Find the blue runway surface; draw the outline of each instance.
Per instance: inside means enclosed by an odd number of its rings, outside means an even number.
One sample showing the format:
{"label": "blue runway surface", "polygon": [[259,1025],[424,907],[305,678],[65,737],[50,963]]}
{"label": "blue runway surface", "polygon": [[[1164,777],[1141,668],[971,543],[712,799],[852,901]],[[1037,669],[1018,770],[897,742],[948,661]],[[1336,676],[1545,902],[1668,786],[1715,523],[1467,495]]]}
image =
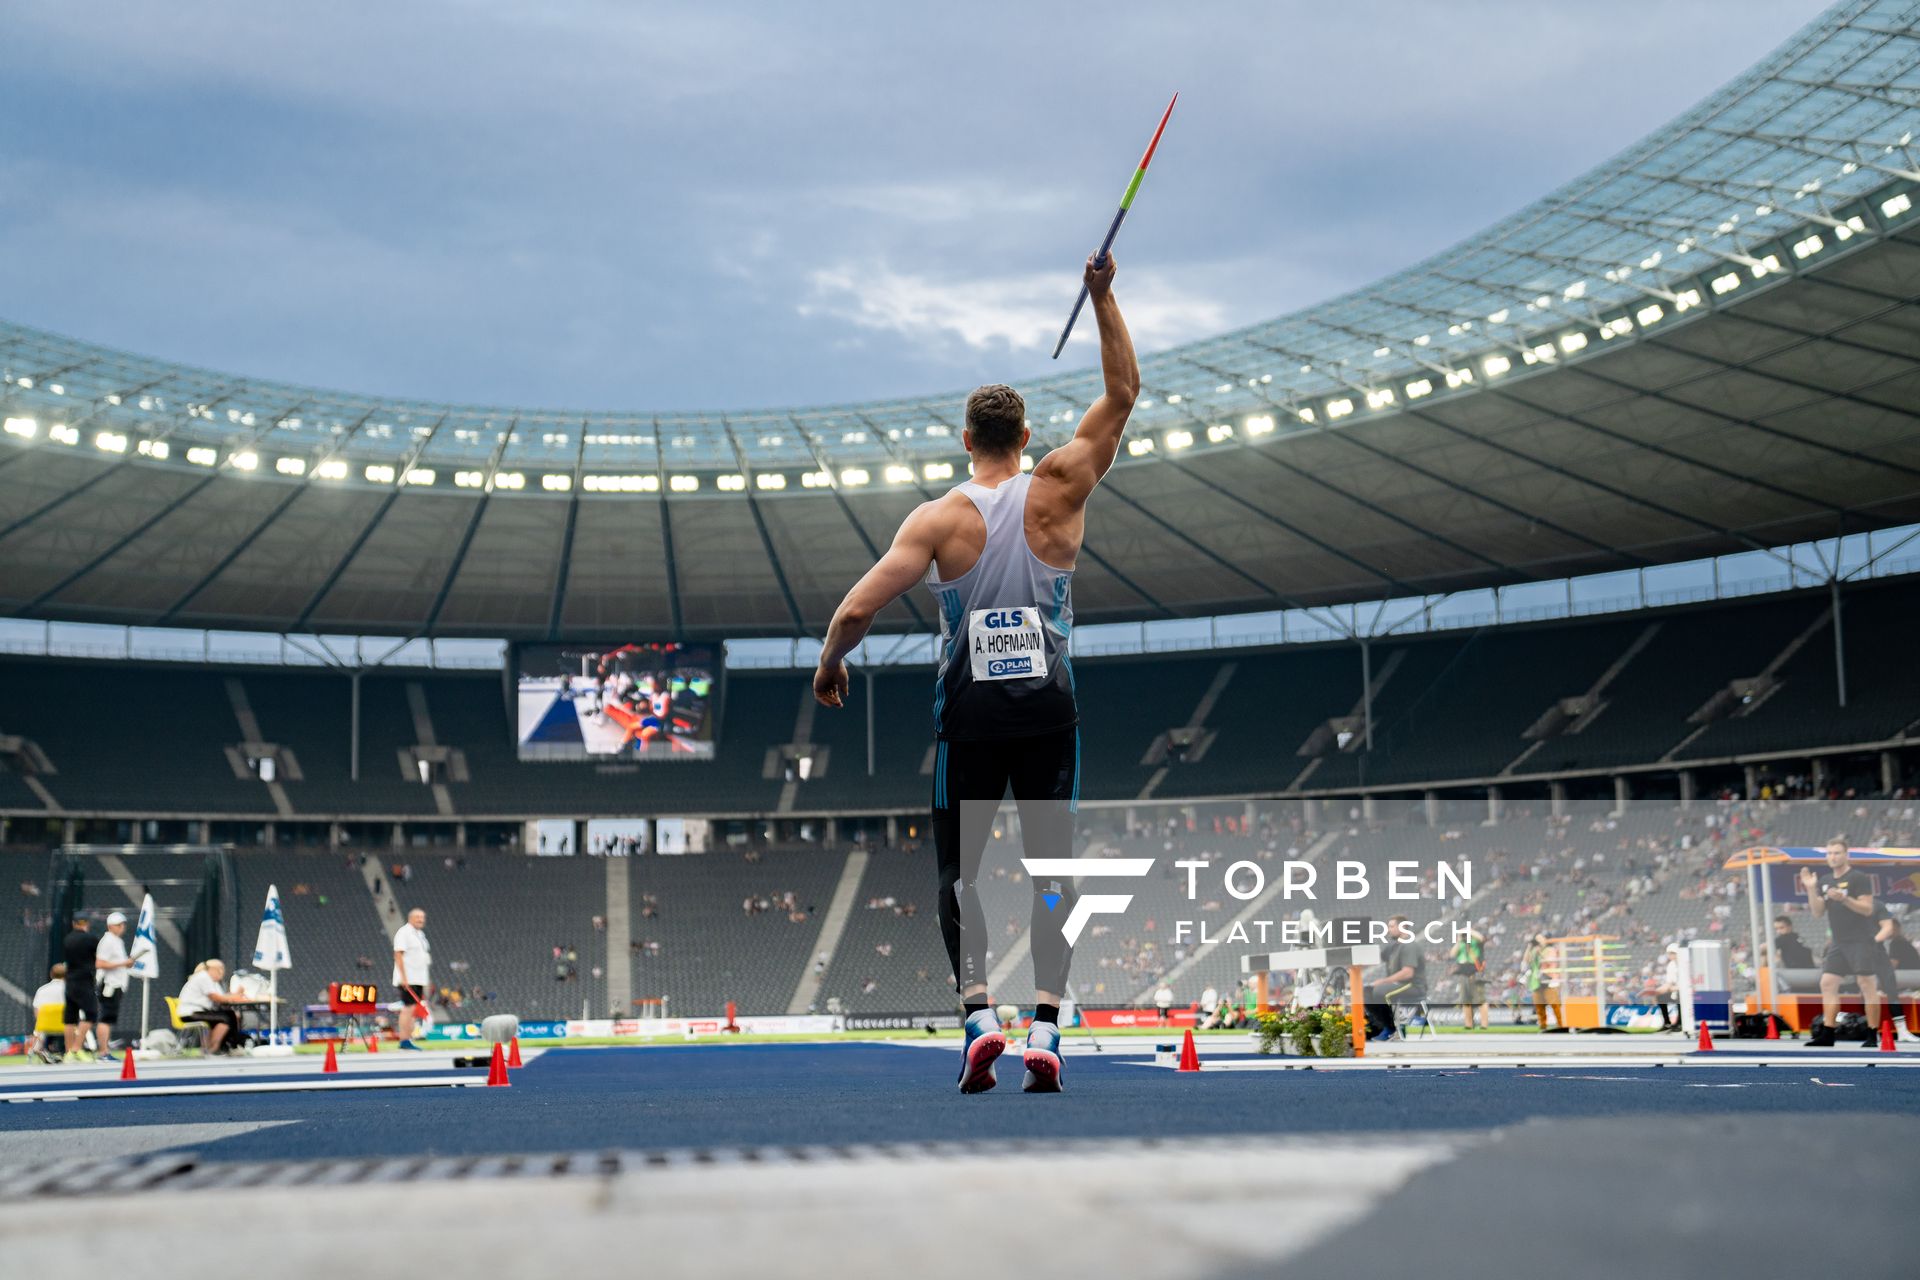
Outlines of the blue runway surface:
{"label": "blue runway surface", "polygon": [[1745,1116],[1870,1113],[1920,1114],[1920,1071],[1796,1068],[1539,1069],[1176,1073],[1088,1052],[1069,1057],[1064,1095],[1021,1095],[1017,1056],[1002,1059],[997,1091],[964,1098],[953,1088],[959,1050],[871,1044],[571,1049],[546,1053],[514,1073],[511,1089],[426,1089],[140,1098],[0,1106],[0,1131],[229,1122],[295,1121],[190,1149],[219,1161],[815,1144],[901,1143],[1029,1138],[1134,1138],[1281,1133],[1377,1134],[1423,1130],[1486,1130],[1539,1118]]}

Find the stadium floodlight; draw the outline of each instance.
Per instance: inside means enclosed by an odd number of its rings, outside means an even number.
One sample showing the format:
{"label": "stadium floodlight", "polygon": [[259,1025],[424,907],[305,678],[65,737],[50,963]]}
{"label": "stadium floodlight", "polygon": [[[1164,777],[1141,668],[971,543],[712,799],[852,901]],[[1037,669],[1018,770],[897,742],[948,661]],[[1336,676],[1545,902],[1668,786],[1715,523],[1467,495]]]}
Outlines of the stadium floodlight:
{"label": "stadium floodlight", "polygon": [[1166,447],[1171,451],[1183,450],[1191,446],[1194,438],[1190,432],[1183,430],[1176,430],[1168,433],[1164,438]]}
{"label": "stadium floodlight", "polygon": [[1317,419],[1317,415],[1315,409],[1310,406],[1300,408],[1297,412],[1297,416],[1302,423],[1309,424],[1315,423]]}
{"label": "stadium floodlight", "polygon": [[1415,347],[1425,347],[1430,344],[1431,338],[1431,334],[1424,334],[1417,336],[1414,340]]}
{"label": "stadium floodlight", "polygon": [[697,491],[700,486],[699,477],[689,474],[677,474],[669,477],[669,487],[672,492],[688,493]]}
{"label": "stadium floodlight", "polygon": [[218,453],[214,448],[197,446],[188,448],[185,455],[186,461],[193,465],[209,467],[214,466],[218,460]]}
{"label": "stadium floodlight", "polygon": [[1171,393],[1166,398],[1168,405],[1176,405],[1182,402],[1182,396],[1177,393]]}
{"label": "stadium floodlight", "polygon": [[314,473],[317,478],[333,481],[344,480],[348,474],[348,465],[343,459],[329,459],[318,464],[314,469]]}
{"label": "stadium floodlight", "polygon": [[484,483],[484,473],[476,470],[463,470],[454,472],[453,479],[454,485],[459,488],[480,488]]}
{"label": "stadium floodlight", "polygon": [[1559,346],[1563,352],[1570,354],[1583,350],[1588,344],[1588,338],[1585,333],[1576,331],[1562,336],[1559,340]]}
{"label": "stadium floodlight", "polygon": [[1796,258],[1803,260],[1819,252],[1825,247],[1822,238],[1817,234],[1811,234],[1792,245],[1792,251]]}
{"label": "stadium floodlight", "polygon": [[1232,437],[1234,433],[1232,425],[1223,423],[1209,426],[1206,433],[1210,443],[1220,443]]}
{"label": "stadium floodlight", "polygon": [[122,397],[116,393],[109,393],[104,398],[105,403],[112,406],[120,406],[122,403]]}
{"label": "stadium floodlight", "polygon": [[1396,398],[1394,393],[1389,387],[1367,392],[1365,397],[1369,408],[1376,410],[1383,409],[1392,405]]}
{"label": "stadium floodlight", "polygon": [[1419,399],[1431,394],[1434,387],[1430,379],[1419,379],[1405,385],[1405,391],[1409,399]]}
{"label": "stadium floodlight", "polygon": [[841,437],[841,444],[863,444],[869,442],[869,436],[867,432],[860,430],[851,430],[843,433]]}
{"label": "stadium floodlight", "polygon": [[1022,472],[1031,472],[1034,467],[1034,460],[1032,456],[1028,454],[1022,454],[1020,462],[1020,467]]}
{"label": "stadium floodlight", "polygon": [[1337,420],[1351,414],[1354,408],[1353,401],[1349,398],[1339,398],[1327,402],[1325,407],[1329,419]]}
{"label": "stadium floodlight", "polygon": [[525,474],[518,472],[496,472],[493,481],[494,488],[515,491],[523,490],[525,486]]}
{"label": "stadium floodlight", "polygon": [[1863,233],[1866,229],[1864,219],[1859,215],[1855,215],[1848,218],[1838,226],[1834,228],[1836,239],[1843,241],[1851,238],[1854,234]]}
{"label": "stadium floodlight", "polygon": [[1882,215],[1889,220],[1905,215],[1913,208],[1910,195],[1904,192],[1893,196],[1881,203],[1880,207]]}
{"label": "stadium floodlight", "polygon": [[1735,272],[1727,272],[1715,278],[1710,282],[1710,286],[1715,295],[1724,295],[1738,288],[1741,282],[1739,275]]}
{"label": "stadium floodlight", "polygon": [[769,472],[755,474],[755,484],[758,489],[765,491],[775,491],[784,490],[787,486],[787,477],[782,473]]}
{"label": "stadium floodlight", "polygon": [[163,440],[144,439],[138,442],[137,449],[138,454],[157,460],[164,460],[170,455],[170,445]]}
{"label": "stadium floodlight", "polygon": [[370,482],[378,484],[389,484],[394,481],[396,473],[394,466],[383,464],[371,464],[366,467],[364,471],[365,478]]}
{"label": "stadium floodlight", "polygon": [[49,428],[49,438],[54,441],[63,445],[73,446],[78,444],[80,438],[78,430],[63,423],[56,423]]}
{"label": "stadium floodlight", "polygon": [[38,433],[38,424],[36,419],[26,416],[18,416],[5,419],[4,424],[5,433],[24,439],[33,439]]}
{"label": "stadium floodlight", "polygon": [[1249,436],[1258,436],[1272,433],[1275,429],[1274,419],[1268,415],[1256,415],[1247,417],[1244,421],[1245,430]]}
{"label": "stadium floodlight", "polygon": [[35,386],[34,380],[29,376],[24,376],[16,379],[16,384],[22,388],[30,390]]}
{"label": "stadium floodlight", "polygon": [[892,484],[903,484],[912,483],[915,477],[911,467],[902,465],[890,465],[884,468],[883,477],[886,482]]}
{"label": "stadium floodlight", "polygon": [[572,477],[568,475],[550,473],[541,476],[541,486],[543,490],[550,492],[569,492],[573,486]]}
{"label": "stadium floodlight", "polygon": [[275,469],[278,473],[292,477],[300,477],[305,475],[307,468],[306,462],[303,458],[286,456],[275,459]]}
{"label": "stadium floodlight", "polygon": [[1585,296],[1587,290],[1586,281],[1578,281],[1562,289],[1562,299],[1566,301],[1572,301],[1580,299]]}
{"label": "stadium floodlight", "polygon": [[744,475],[735,473],[717,475],[715,483],[718,489],[724,492],[743,492],[746,487],[746,479]]}
{"label": "stadium floodlight", "polygon": [[1641,308],[1636,314],[1635,318],[1639,325],[1644,328],[1655,324],[1664,317],[1664,310],[1657,304],[1650,304]]}
{"label": "stadium floodlight", "polygon": [[1261,375],[1260,381],[1263,385],[1272,383],[1273,375],[1270,373]]}
{"label": "stadium floodlight", "polygon": [[951,479],[953,474],[953,465],[949,462],[930,462],[923,467],[923,476],[929,481],[938,481]]}
{"label": "stadium floodlight", "polygon": [[437,474],[434,470],[425,468],[412,468],[407,471],[404,478],[405,484],[411,486],[430,486],[434,484],[437,478]]}
{"label": "stadium floodlight", "polygon": [[259,462],[257,453],[247,450],[243,450],[231,454],[228,459],[229,464],[237,469],[250,472],[256,470]]}
{"label": "stadium floodlight", "polygon": [[857,468],[849,468],[841,471],[839,479],[841,484],[845,486],[854,487],[867,485],[870,481],[870,475],[865,469]]}
{"label": "stadium floodlight", "polygon": [[1752,276],[1757,279],[1782,270],[1782,265],[1777,255],[1769,254],[1754,264],[1750,269]]}
{"label": "stadium floodlight", "polygon": [[1391,350],[1390,346],[1381,346],[1374,349],[1373,354],[1374,358],[1384,358],[1390,354]]}
{"label": "stadium floodlight", "polygon": [[123,434],[107,431],[103,431],[96,434],[94,438],[94,446],[101,451],[116,453],[125,453],[128,446],[128,438]]}
{"label": "stadium floodlight", "polygon": [[831,474],[823,469],[801,473],[801,484],[803,488],[810,489],[831,487]]}
{"label": "stadium floodlight", "polygon": [[1151,438],[1143,437],[1128,441],[1128,451],[1130,456],[1139,457],[1152,453],[1154,449],[1154,442]]}
{"label": "stadium floodlight", "polygon": [[1697,289],[1686,289],[1676,293],[1674,300],[1676,312],[1683,312],[1693,307],[1700,305],[1702,299],[1700,293]]}
{"label": "stadium floodlight", "polygon": [[55,395],[65,395],[65,389],[63,385],[58,383],[54,383],[48,385],[48,390]]}
{"label": "stadium floodlight", "polygon": [[1221,383],[1216,388],[1216,394],[1221,395],[1225,395],[1231,393],[1233,389],[1232,383]]}
{"label": "stadium floodlight", "polygon": [[1511,370],[1512,365],[1511,360],[1504,356],[1496,355],[1484,359],[1482,367],[1489,377],[1502,376]]}
{"label": "stadium floodlight", "polygon": [[1488,315],[1487,318],[1488,322],[1494,324],[1502,324],[1506,322],[1510,315],[1510,310],[1505,307]]}

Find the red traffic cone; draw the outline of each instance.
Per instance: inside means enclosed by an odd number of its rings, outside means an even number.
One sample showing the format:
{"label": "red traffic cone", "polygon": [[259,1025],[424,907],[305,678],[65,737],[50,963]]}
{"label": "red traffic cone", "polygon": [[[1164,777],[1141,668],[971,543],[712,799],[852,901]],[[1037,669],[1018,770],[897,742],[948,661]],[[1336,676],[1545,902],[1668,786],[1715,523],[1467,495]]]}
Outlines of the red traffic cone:
{"label": "red traffic cone", "polygon": [[328,1040],[326,1046],[326,1054],[322,1070],[323,1074],[331,1074],[340,1072],[337,1057],[337,1042],[333,1040]]}
{"label": "red traffic cone", "polygon": [[[132,1081],[137,1080],[134,1053],[130,1046],[123,1054],[122,1067],[119,1078],[123,1081]],[[1886,1042],[1887,1047],[1891,1047],[1891,1042],[1889,1038]],[[1888,1037],[1891,1033],[1889,1024]]]}
{"label": "red traffic cone", "polygon": [[379,1031],[376,1029],[366,1037],[366,1050],[369,1054],[378,1052]]}
{"label": "red traffic cone", "polygon": [[1185,1033],[1178,1068],[1179,1072],[1196,1072],[1202,1069],[1198,1056],[1193,1032],[1190,1027]]}
{"label": "red traffic cone", "polygon": [[506,1065],[510,1068],[518,1068],[523,1066],[517,1035],[510,1039]]}
{"label": "red traffic cone", "polygon": [[1780,1039],[1778,1027],[1779,1019],[1777,1014],[1769,1013],[1766,1017],[1766,1027],[1764,1039],[1775,1041]]}
{"label": "red traffic cone", "polygon": [[489,1087],[499,1086],[503,1087],[511,1085],[502,1045],[495,1043],[492,1054],[487,1083]]}
{"label": "red traffic cone", "polygon": [[1707,1024],[1702,1020],[1698,1025],[1698,1035],[1697,1052],[1714,1052],[1714,1044]]}
{"label": "red traffic cone", "polygon": [[[1881,1052],[1897,1052],[1894,1023],[1889,1015],[1883,1019],[1880,1029],[1879,1048]],[[130,1055],[127,1062],[131,1063]]]}

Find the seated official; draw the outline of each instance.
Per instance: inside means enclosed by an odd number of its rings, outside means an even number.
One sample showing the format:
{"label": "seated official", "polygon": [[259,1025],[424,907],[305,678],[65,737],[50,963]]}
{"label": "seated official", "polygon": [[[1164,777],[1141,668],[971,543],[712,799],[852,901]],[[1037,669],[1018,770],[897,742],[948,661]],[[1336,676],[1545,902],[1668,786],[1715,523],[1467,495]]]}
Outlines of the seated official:
{"label": "seated official", "polygon": [[211,959],[199,964],[179,993],[177,1013],[181,1022],[200,1022],[209,1029],[205,1052],[211,1055],[222,1051],[222,1045],[232,1036],[237,1039],[239,1012],[230,1006],[254,1003],[254,997],[243,993],[229,993],[221,988],[226,973],[223,961]]}
{"label": "seated official", "polygon": [[66,996],[66,964],[59,963],[52,966],[50,980],[37,989],[32,999],[35,1017],[34,1028],[26,1049],[27,1056],[49,1063],[54,1061],[52,1049],[53,1041],[59,1039],[64,1052],[64,1012]]}

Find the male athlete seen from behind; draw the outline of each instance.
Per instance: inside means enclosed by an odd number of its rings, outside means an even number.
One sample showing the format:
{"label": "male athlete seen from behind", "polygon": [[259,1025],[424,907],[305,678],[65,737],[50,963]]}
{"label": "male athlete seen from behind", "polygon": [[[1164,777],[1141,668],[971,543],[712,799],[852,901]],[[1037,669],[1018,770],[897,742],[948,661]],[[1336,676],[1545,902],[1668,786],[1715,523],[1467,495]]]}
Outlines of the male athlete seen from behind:
{"label": "male athlete seen from behind", "polygon": [[[1007,1044],[987,995],[986,931],[976,885],[992,815],[1010,786],[1019,809],[1027,857],[1072,857],[1072,817],[1079,791],[1078,716],[1067,649],[1072,623],[1070,582],[1083,540],[1086,502],[1113,462],[1140,386],[1135,352],[1111,288],[1115,265],[1110,256],[1097,265],[1089,258],[1084,274],[1099,331],[1104,392],[1085,413],[1072,439],[1024,472],[1021,457],[1030,437],[1021,395],[1005,385],[982,386],[968,397],[963,441],[972,458],[972,479],[915,509],[903,522],[888,552],[849,592],[833,618],[814,680],[815,697],[826,707],[842,707],[850,685],[844,659],[865,637],[879,610],[924,580],[939,604],[942,644],[934,697],[935,756],[932,823],[937,854],[940,923],[966,1013],[960,1090],[971,1094],[995,1087],[995,1062]],[[1026,1091],[1055,1092],[1060,1089],[1059,1013],[1072,953],[1061,929],[1077,898],[1072,881],[1035,878],[1031,933],[1037,1008],[1024,1053]]]}

